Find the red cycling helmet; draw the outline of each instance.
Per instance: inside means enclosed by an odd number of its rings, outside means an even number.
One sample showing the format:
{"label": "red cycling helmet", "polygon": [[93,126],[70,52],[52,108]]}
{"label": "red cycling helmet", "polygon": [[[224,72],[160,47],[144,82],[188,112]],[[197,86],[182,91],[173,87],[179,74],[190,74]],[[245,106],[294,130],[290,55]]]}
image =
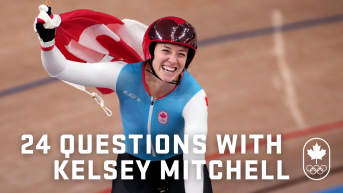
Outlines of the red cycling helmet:
{"label": "red cycling helmet", "polygon": [[156,42],[160,42],[173,43],[188,47],[189,48],[188,56],[186,61],[185,68],[187,69],[193,58],[196,52],[197,48],[197,40],[196,31],[194,27],[186,21],[180,18],[176,17],[168,16],[170,17],[165,17],[157,20],[149,26],[144,36],[142,45],[144,54],[146,60],[153,59],[153,55]]}

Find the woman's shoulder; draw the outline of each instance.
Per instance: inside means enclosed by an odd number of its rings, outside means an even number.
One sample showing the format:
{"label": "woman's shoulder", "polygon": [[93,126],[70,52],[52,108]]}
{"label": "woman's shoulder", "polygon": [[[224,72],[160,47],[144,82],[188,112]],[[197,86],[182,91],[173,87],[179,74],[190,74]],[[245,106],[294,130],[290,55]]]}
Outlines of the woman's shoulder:
{"label": "woman's shoulder", "polygon": [[193,96],[201,90],[203,90],[203,89],[193,76],[189,73],[185,71],[183,73],[182,80],[179,86],[179,93],[185,94],[189,96]]}
{"label": "woman's shoulder", "polygon": [[139,62],[137,63],[130,63],[125,65],[120,72],[119,76],[118,77],[118,82],[123,82],[124,79],[124,82],[128,80],[141,80],[142,74],[142,70],[144,62]]}
{"label": "woman's shoulder", "polygon": [[142,74],[143,66],[144,62],[140,62],[136,63],[129,63],[124,66],[121,71],[119,75],[119,79],[125,79],[129,78],[131,79],[135,79],[135,78],[140,80],[142,76]]}
{"label": "woman's shoulder", "polygon": [[190,88],[191,87],[197,88],[201,88],[200,84],[199,84],[193,76],[188,72],[184,71],[183,74],[182,80],[180,85],[183,84],[183,86],[186,86]]}
{"label": "woman's shoulder", "polygon": [[134,72],[138,73],[136,72],[141,72],[143,67],[144,61],[140,62],[127,64],[125,65],[124,70],[130,72]]}

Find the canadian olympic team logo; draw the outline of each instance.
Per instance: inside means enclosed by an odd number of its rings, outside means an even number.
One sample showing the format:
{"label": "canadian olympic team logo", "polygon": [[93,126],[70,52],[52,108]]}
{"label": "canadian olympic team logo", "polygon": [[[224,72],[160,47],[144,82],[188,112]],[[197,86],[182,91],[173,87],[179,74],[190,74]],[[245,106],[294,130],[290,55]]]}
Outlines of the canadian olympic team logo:
{"label": "canadian olympic team logo", "polygon": [[159,123],[164,124],[166,124],[168,121],[168,113],[165,111],[160,111],[158,114],[158,119]]}
{"label": "canadian olympic team logo", "polygon": [[330,168],[330,159],[331,155],[329,144],[324,140],[320,138],[312,138],[306,142],[303,148],[303,170],[306,176],[311,179],[314,180],[319,180],[323,179],[329,174]]}

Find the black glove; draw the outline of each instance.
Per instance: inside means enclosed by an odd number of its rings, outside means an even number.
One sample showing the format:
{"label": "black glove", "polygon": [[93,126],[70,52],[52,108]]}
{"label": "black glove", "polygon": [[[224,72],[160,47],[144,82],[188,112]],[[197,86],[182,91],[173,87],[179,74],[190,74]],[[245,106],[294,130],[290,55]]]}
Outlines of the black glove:
{"label": "black glove", "polygon": [[[35,27],[36,31],[39,35],[39,37],[44,41],[42,42],[47,42],[52,41],[55,37],[55,33],[56,29],[55,28],[51,29],[45,29],[43,25],[43,23],[39,23],[39,21],[35,21]],[[51,13],[51,7],[48,7],[48,11],[47,13],[50,17]]]}

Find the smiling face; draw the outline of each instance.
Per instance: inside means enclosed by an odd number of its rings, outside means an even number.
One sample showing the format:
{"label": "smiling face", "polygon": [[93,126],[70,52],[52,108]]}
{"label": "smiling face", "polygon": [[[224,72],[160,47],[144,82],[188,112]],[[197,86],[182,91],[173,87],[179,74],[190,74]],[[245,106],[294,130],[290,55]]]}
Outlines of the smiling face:
{"label": "smiling face", "polygon": [[154,58],[152,63],[154,69],[156,73],[162,80],[166,82],[170,82],[174,80],[176,80],[183,70],[185,66],[186,61],[189,48],[184,46],[179,45],[170,43],[162,43],[158,42],[155,47],[154,54]]}

